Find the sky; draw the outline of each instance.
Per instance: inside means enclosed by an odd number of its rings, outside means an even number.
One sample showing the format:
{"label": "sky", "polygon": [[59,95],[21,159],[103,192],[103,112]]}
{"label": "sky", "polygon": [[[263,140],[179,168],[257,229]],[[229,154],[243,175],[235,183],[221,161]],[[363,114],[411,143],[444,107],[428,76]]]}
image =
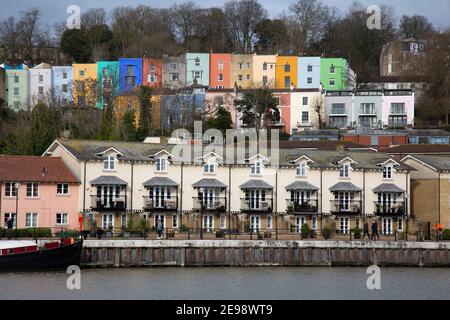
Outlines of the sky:
{"label": "sky", "polygon": [[[16,0],[12,1],[2,0],[2,10],[0,10],[0,21],[6,17],[12,15],[16,16],[22,11],[33,7],[37,7],[41,9],[43,22],[52,25],[56,22],[61,21],[65,21],[68,16],[66,10],[69,5],[78,5],[82,11],[94,7],[103,7],[108,11],[117,6],[134,6],[139,4],[143,4],[158,8],[170,7],[172,4],[185,2],[184,1],[168,0]],[[386,4],[394,7],[397,20],[403,15],[422,15],[426,17],[436,26],[445,28],[450,27],[450,0],[358,0],[366,6]],[[276,17],[282,10],[287,10],[289,5],[296,0],[259,0],[269,13],[271,17]],[[322,0],[325,4],[337,7],[341,12],[345,12],[349,6],[353,3],[353,0]],[[220,6],[226,1],[208,0],[197,0],[196,2],[199,6],[204,7]]]}

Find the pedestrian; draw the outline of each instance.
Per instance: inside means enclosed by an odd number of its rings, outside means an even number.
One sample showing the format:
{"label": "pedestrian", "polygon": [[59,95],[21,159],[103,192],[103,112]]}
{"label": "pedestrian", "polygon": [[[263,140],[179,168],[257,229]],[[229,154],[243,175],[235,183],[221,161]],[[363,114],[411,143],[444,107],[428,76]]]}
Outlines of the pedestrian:
{"label": "pedestrian", "polygon": [[12,237],[12,232],[14,221],[12,217],[8,217],[7,221],[8,237],[9,241]]}
{"label": "pedestrian", "polygon": [[375,235],[379,241],[378,226],[378,225],[377,221],[373,221],[371,226],[372,230],[372,240],[375,240]]}
{"label": "pedestrian", "polygon": [[160,218],[158,218],[156,225],[156,227],[158,235],[158,239],[161,239],[162,237],[163,230],[163,226],[162,222]]}
{"label": "pedestrian", "polygon": [[371,238],[369,232],[369,226],[367,221],[364,221],[363,230],[363,239],[364,239],[366,235],[367,235],[370,240]]}

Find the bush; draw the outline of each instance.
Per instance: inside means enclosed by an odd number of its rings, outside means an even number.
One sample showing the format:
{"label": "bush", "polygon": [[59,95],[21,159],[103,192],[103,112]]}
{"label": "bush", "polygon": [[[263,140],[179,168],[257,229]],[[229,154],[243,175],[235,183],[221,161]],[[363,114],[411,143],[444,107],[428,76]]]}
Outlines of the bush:
{"label": "bush", "polygon": [[179,231],[182,232],[187,232],[188,231],[188,227],[187,226],[183,224],[183,225],[180,226]]}
{"label": "bush", "polygon": [[327,226],[324,226],[321,231],[321,233],[325,240],[328,240],[330,237],[331,239],[332,231],[331,227]]}
{"label": "bush", "polygon": [[[52,233],[50,228],[24,228],[22,229],[17,229],[17,232],[14,228],[12,231],[12,237],[16,237],[17,234],[17,238],[32,238],[36,237],[40,238],[45,237],[52,237]],[[6,228],[4,232],[7,232]]]}
{"label": "bush", "polygon": [[70,237],[74,238],[78,237],[80,234],[81,233],[77,230],[68,230],[64,231],[55,233],[55,234],[56,237],[65,238],[65,237],[72,238]]}
{"label": "bush", "polygon": [[361,229],[358,227],[355,228],[351,230],[353,233],[354,239],[361,239]]}
{"label": "bush", "polygon": [[450,229],[444,229],[442,233],[443,240],[450,240]]}
{"label": "bush", "polygon": [[310,235],[310,229],[308,224],[306,223],[304,223],[301,227],[301,234],[302,238],[308,238]]}

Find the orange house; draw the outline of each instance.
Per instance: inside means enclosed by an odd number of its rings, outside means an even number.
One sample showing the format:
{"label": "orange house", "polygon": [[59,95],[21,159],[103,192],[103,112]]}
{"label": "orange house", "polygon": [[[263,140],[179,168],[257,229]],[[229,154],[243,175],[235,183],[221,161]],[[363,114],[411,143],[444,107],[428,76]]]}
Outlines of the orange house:
{"label": "orange house", "polygon": [[276,65],[275,69],[276,77],[276,89],[289,89],[292,85],[295,89],[297,86],[297,77],[298,67],[297,65],[298,57],[294,56],[276,56]]}
{"label": "orange house", "polygon": [[227,89],[232,88],[231,83],[231,54],[222,54],[210,53],[210,87],[214,89]]}
{"label": "orange house", "polygon": [[153,87],[151,88],[161,87],[162,85],[162,61],[158,59],[147,58],[143,58],[143,71],[142,82],[144,86]]}

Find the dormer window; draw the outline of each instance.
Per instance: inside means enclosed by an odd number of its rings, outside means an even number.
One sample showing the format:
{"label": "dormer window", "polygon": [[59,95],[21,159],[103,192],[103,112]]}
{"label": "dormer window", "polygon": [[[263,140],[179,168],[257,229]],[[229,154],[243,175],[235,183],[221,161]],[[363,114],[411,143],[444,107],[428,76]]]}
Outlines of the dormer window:
{"label": "dormer window", "polygon": [[156,170],[158,172],[165,172],[166,170],[166,159],[164,158],[157,158],[155,162]]}
{"label": "dormer window", "polygon": [[115,168],[115,157],[111,156],[104,158],[104,170],[114,170]]}
{"label": "dormer window", "polygon": [[383,178],[386,179],[391,179],[392,177],[392,173],[393,169],[392,166],[384,166],[383,169]]}
{"label": "dormer window", "polygon": [[306,163],[303,163],[299,164],[296,168],[296,175],[299,176],[306,176],[306,172],[307,168]]}
{"label": "dormer window", "polygon": [[212,163],[208,163],[204,164],[204,173],[214,173],[215,171],[215,167],[214,163],[210,162]]}
{"label": "dormer window", "polygon": [[251,166],[251,174],[261,174],[261,161],[255,161]]}
{"label": "dormer window", "polygon": [[348,177],[349,175],[349,169],[350,165],[346,164],[343,164],[340,169],[340,177]]}

